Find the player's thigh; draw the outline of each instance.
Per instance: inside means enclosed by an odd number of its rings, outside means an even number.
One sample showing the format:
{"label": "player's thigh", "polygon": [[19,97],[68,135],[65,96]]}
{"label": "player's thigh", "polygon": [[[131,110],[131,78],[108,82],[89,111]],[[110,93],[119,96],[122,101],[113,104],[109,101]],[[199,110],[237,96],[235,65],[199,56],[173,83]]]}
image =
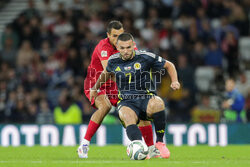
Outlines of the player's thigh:
{"label": "player's thigh", "polygon": [[111,104],[108,98],[105,94],[100,94],[102,95],[98,95],[95,99],[95,105],[97,109],[98,107],[98,110],[101,110],[107,112],[111,109]]}
{"label": "player's thigh", "polygon": [[119,117],[123,123],[124,123],[126,127],[132,124],[136,124],[138,122],[138,118],[134,110],[133,111],[130,107],[124,106],[122,106],[119,110],[118,112],[119,116]]}
{"label": "player's thigh", "polygon": [[151,121],[142,120],[141,119],[138,125],[138,126],[143,127],[141,126],[146,126],[151,125]]}
{"label": "player's thigh", "polygon": [[165,105],[163,100],[158,96],[153,96],[149,101],[148,103],[146,113],[147,111],[147,116],[151,118],[154,113],[161,111],[165,109]]}

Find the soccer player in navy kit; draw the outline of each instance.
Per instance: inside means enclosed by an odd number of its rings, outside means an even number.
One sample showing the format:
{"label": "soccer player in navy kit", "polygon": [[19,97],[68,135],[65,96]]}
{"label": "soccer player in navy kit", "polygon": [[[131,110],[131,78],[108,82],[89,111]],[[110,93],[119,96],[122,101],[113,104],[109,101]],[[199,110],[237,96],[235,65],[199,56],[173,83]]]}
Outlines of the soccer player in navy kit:
{"label": "soccer player in navy kit", "polygon": [[101,85],[107,81],[110,78],[115,75],[116,82],[118,87],[120,102],[119,100],[117,108],[119,115],[119,117],[126,128],[127,135],[130,140],[142,140],[142,135],[139,129],[136,125],[140,120],[153,120],[155,127],[156,136],[157,136],[155,147],[160,151],[160,156],[163,158],[169,158],[170,154],[169,150],[163,142],[163,138],[165,131],[165,106],[163,100],[155,94],[152,90],[154,87],[150,76],[150,72],[152,68],[159,71],[164,68],[168,71],[172,81],[171,88],[175,90],[180,88],[175,67],[172,63],[152,53],[134,50],[134,41],[132,35],[128,33],[123,33],[118,37],[117,44],[117,48],[119,52],[113,55],[109,58],[107,68],[103,71],[95,85],[90,91],[90,97],[96,97],[98,93],[97,92]]}

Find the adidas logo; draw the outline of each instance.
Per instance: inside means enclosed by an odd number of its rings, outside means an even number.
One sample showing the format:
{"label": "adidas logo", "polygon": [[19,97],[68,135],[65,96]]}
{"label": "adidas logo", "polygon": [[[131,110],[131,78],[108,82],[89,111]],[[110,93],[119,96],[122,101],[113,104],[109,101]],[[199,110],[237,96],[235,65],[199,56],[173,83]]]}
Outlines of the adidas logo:
{"label": "adidas logo", "polygon": [[119,66],[114,70],[117,71],[121,71],[120,67]]}
{"label": "adidas logo", "polygon": [[159,130],[155,132],[159,133],[164,133],[166,131],[162,130]]}

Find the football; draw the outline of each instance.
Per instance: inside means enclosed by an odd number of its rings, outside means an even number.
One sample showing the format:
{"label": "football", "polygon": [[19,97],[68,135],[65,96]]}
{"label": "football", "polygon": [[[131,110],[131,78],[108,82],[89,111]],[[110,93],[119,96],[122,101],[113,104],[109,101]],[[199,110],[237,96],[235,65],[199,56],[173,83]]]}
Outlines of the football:
{"label": "football", "polygon": [[127,147],[127,155],[128,155],[130,159],[135,160],[144,160],[147,156],[148,152],[148,148],[146,144],[143,141],[139,140],[135,140],[131,142]]}

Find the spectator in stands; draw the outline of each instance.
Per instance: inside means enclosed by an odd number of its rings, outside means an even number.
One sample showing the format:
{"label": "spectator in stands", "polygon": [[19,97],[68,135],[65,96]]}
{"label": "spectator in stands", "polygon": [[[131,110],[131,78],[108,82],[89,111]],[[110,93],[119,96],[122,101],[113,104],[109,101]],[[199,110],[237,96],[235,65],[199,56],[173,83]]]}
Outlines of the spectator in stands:
{"label": "spectator in stands", "polygon": [[82,68],[82,61],[79,53],[76,52],[78,51],[74,48],[70,48],[68,57],[67,58],[66,64],[67,68],[72,69],[73,72],[75,76],[77,76],[81,74]]}
{"label": "spectator in stands", "polygon": [[30,42],[26,40],[27,41],[23,41],[23,43],[22,43],[17,55],[17,59],[16,66],[17,64],[17,69],[23,71],[23,70],[28,68],[28,66],[30,66],[35,53],[31,46],[31,43]]}
{"label": "spectator in stands", "polygon": [[219,47],[215,39],[211,39],[209,42],[209,48],[205,56],[205,65],[211,66],[214,67],[222,68],[222,65],[223,53]]}
{"label": "spectator in stands", "polygon": [[66,43],[62,41],[61,42],[57,44],[57,49],[54,54],[55,58],[58,60],[60,60],[66,62],[66,61],[68,57],[68,52],[67,48],[68,50]]}
{"label": "spectator in stands", "polygon": [[41,44],[41,49],[39,50],[39,54],[41,58],[42,61],[45,62],[47,61],[48,57],[52,55],[52,50],[50,44],[48,40],[44,40]]}
{"label": "spectator in stands", "polygon": [[42,0],[41,4],[38,5],[39,12],[43,15],[42,16],[46,15],[46,13],[54,11],[58,10],[57,9],[57,5],[55,1],[47,0]]}
{"label": "spectator in stands", "polygon": [[194,45],[193,50],[191,53],[191,64],[195,66],[193,67],[202,66],[203,66],[205,62],[206,49],[204,45],[201,41],[197,41]]}
{"label": "spectator in stands", "polygon": [[16,106],[17,94],[15,91],[10,91],[8,95],[8,99],[4,102],[6,102],[5,109],[3,113],[0,113],[1,114],[0,121],[4,122],[5,123],[11,122],[11,118],[10,120],[13,111]]}
{"label": "spectator in stands", "polygon": [[176,32],[172,38],[172,46],[170,50],[169,56],[169,60],[174,63],[177,64],[177,58],[179,57],[175,56],[183,53],[185,54],[188,53],[188,49],[186,43],[182,34],[178,32],[177,33]]}
{"label": "spectator in stands", "polygon": [[210,18],[219,18],[225,14],[225,7],[223,6],[222,1],[216,0],[211,0],[208,4],[207,13]]}
{"label": "spectator in stands", "polygon": [[0,56],[2,60],[3,61],[7,63],[12,67],[16,66],[15,65],[17,54],[17,50],[16,50],[14,46],[13,48],[13,40],[11,38],[7,38],[4,42],[6,42],[2,44],[4,45],[3,48],[0,53]]}
{"label": "spectator in stands", "polygon": [[45,100],[47,99],[41,99],[40,103],[39,104],[39,109],[36,119],[36,123],[39,124],[52,124],[54,122],[53,115],[51,109],[50,109],[47,101]]}
{"label": "spectator in stands", "polygon": [[249,92],[250,92],[250,76],[247,76],[245,72],[241,72],[238,76],[238,78],[236,82],[236,87],[239,91],[244,97],[245,98],[247,97]]}
{"label": "spectator in stands", "polygon": [[230,1],[223,1],[223,2],[228,9],[230,14],[229,15],[229,19],[232,24],[239,30],[240,34],[240,35],[244,36],[248,34],[249,32],[249,26],[247,22],[247,17],[244,11],[242,6],[240,6],[238,1],[234,0]]}
{"label": "spectator in stands", "polygon": [[9,117],[11,122],[16,123],[24,123],[28,122],[28,118],[27,107],[25,103],[24,99],[18,98],[16,104],[15,108],[13,108],[13,110],[11,112],[10,117]]}
{"label": "spectator in stands", "polygon": [[8,49],[17,49],[17,48],[19,44],[19,38],[17,34],[13,29],[11,25],[9,25],[11,24],[7,25],[4,31],[1,36],[1,42],[4,47],[6,44],[6,40],[9,40],[13,43],[10,44],[12,44],[10,48]]}
{"label": "spectator in stands", "polygon": [[4,110],[5,112],[6,105],[5,101],[7,100],[7,90],[6,88],[7,86],[5,81],[0,81],[0,116],[4,116],[5,115]]}
{"label": "spectator in stands", "polygon": [[27,118],[26,122],[29,123],[33,123],[34,124],[36,120],[38,110],[38,106],[33,102],[29,104],[28,103],[27,112]]}
{"label": "spectator in stands", "polygon": [[82,123],[82,112],[80,107],[75,103],[74,103],[67,90],[63,90],[61,94],[60,93],[59,101],[59,105],[55,107],[54,112],[54,120],[56,124],[78,124]]}
{"label": "spectator in stands", "polygon": [[207,94],[202,94],[201,97],[197,98],[199,99],[196,106],[193,108],[191,113],[192,117],[192,121],[194,122],[211,123],[211,122],[218,123],[220,122],[220,111],[215,109],[211,103],[211,99],[209,95]]}
{"label": "spectator in stands", "polygon": [[37,9],[36,8],[36,4],[35,6],[34,0],[28,0],[28,8],[27,9],[23,11],[23,13],[25,16],[26,17],[29,19],[33,17],[34,16],[39,16],[39,13]]}
{"label": "spectator in stands", "polygon": [[241,93],[235,88],[235,80],[232,78],[230,78],[226,80],[225,89],[226,90],[225,95],[226,101],[225,99],[222,103],[222,107],[224,110],[224,116],[226,120],[226,121],[239,122],[244,122],[246,119],[246,117],[244,109],[245,104],[245,100]]}
{"label": "spectator in stands", "polygon": [[234,35],[234,33],[229,31],[226,34],[225,38],[222,42],[222,49],[223,51],[228,64],[227,66],[227,70],[230,76],[234,76],[238,74],[239,73],[239,69],[238,52],[238,41]]}
{"label": "spectator in stands", "polygon": [[8,74],[7,85],[7,91],[14,91],[21,82],[21,79],[16,75],[16,71],[12,68],[8,70]]}
{"label": "spectator in stands", "polygon": [[41,23],[39,18],[37,17],[32,17],[30,20],[29,24],[30,26],[32,38],[31,39],[33,49],[39,50],[38,49],[40,48],[42,40],[41,42],[41,33],[40,29]]}
{"label": "spectator in stands", "polygon": [[220,19],[220,23],[219,21],[220,26],[215,27],[214,31],[212,33],[219,45],[221,43],[225,35],[228,31],[233,32],[235,37],[238,39],[239,37],[239,32],[238,30],[234,25],[230,24],[229,18],[225,16],[222,16]]}
{"label": "spectator in stands", "polygon": [[51,25],[51,28],[50,26],[52,32],[57,36],[59,40],[63,38],[66,34],[72,32],[73,30],[73,28],[66,15],[65,11],[61,11],[56,13],[56,21],[55,23]]}
{"label": "spectator in stands", "polygon": [[73,74],[72,70],[67,68],[66,64],[67,63],[62,60],[60,61],[59,62],[59,67],[58,69],[54,71],[53,75],[51,77],[50,85],[53,86],[62,87],[66,87],[67,85],[67,81]]}

